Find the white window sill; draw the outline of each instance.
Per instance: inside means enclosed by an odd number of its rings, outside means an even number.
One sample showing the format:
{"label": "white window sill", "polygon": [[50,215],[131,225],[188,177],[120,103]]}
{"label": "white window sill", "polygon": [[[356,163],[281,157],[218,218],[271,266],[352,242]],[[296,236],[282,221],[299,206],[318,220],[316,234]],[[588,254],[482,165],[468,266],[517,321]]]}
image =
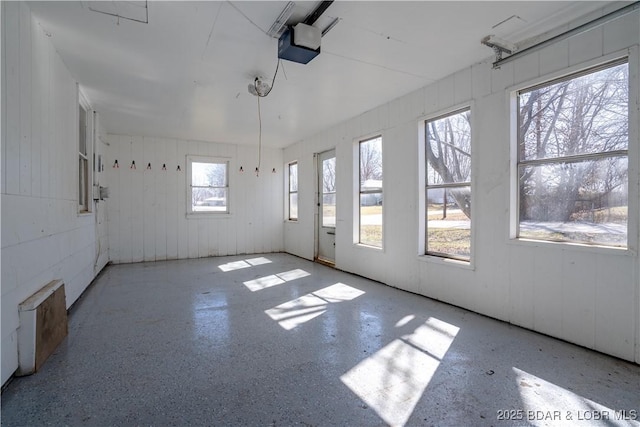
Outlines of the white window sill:
{"label": "white window sill", "polygon": [[631,256],[636,256],[636,251],[628,247],[627,248],[597,245],[593,245],[575,242],[560,242],[522,238],[509,238],[508,244],[516,246],[535,247],[559,250],[565,250],[612,255]]}
{"label": "white window sill", "polygon": [[417,259],[421,262],[431,263],[464,269],[471,270],[475,270],[475,265],[471,261],[467,261],[456,259],[443,257],[432,255],[419,255]]}
{"label": "white window sill", "polygon": [[356,243],[353,245],[359,248],[371,250],[384,253],[385,252],[383,247],[372,246],[370,245],[360,243]]}
{"label": "white window sill", "polygon": [[227,212],[217,212],[213,213],[187,213],[186,216],[187,219],[228,219],[233,217],[233,215]]}

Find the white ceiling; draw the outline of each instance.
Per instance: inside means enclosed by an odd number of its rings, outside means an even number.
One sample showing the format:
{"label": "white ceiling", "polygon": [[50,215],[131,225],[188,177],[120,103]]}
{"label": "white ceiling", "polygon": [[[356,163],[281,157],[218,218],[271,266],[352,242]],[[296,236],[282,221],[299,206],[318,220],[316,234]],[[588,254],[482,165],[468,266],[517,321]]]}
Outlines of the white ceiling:
{"label": "white ceiling", "polygon": [[[250,1],[219,2],[153,1],[148,3],[148,25],[91,11],[89,7],[145,20],[145,2],[68,2],[44,1],[29,3],[36,20],[51,39],[72,74],[78,81],[109,133],[156,136],[255,145],[258,131],[257,98],[249,94],[247,88],[257,74],[272,79],[277,63],[277,40],[265,34],[286,5],[286,1]],[[487,34],[495,34],[512,42],[522,41],[601,7],[608,2],[444,1],[407,2],[393,1],[335,1],[317,23],[324,26],[334,17],[340,22],[322,38],[321,54],[305,65],[282,60],[272,93],[261,99],[263,139],[265,146],[283,147],[494,55],[490,49],[479,42]],[[296,1],[294,15],[289,22],[301,22],[319,2]]]}

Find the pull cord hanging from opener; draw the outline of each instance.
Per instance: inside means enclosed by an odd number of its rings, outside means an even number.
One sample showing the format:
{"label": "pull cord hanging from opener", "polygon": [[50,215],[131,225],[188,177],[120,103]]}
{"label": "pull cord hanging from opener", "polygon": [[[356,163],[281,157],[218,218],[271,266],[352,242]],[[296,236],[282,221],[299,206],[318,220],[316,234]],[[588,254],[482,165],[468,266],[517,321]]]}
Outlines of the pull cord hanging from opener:
{"label": "pull cord hanging from opener", "polygon": [[276,69],[270,86],[261,81],[260,77],[255,77],[253,85],[253,91],[250,85],[250,93],[254,94],[257,98],[258,117],[259,125],[259,137],[258,164],[255,170],[256,176],[260,176],[259,175],[261,164],[262,138],[262,126],[261,111],[260,98],[265,97],[269,95],[273,89],[275,81],[279,68],[280,63],[280,59],[278,59]]}
{"label": "pull cord hanging from opener", "polygon": [[261,96],[257,96],[258,117],[259,121],[259,133],[258,160],[258,164],[255,171],[257,177],[259,176],[259,172],[261,164],[261,160],[262,140],[262,128],[261,113],[260,100]]}

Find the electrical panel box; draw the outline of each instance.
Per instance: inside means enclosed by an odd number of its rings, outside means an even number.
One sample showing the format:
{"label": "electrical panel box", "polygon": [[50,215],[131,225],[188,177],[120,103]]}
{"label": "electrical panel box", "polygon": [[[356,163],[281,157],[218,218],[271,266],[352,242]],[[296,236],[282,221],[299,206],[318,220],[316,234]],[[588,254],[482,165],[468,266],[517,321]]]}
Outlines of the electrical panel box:
{"label": "electrical panel box", "polygon": [[[313,49],[295,43],[294,40],[296,40],[295,27],[289,27],[280,37],[278,44],[278,58],[283,59],[302,64],[307,64],[320,53],[320,49],[319,42],[317,49]],[[300,28],[298,32],[305,40],[309,39],[309,35],[314,36],[310,38],[315,39],[315,30],[320,31],[314,27],[306,26],[312,29],[306,28],[304,30],[304,36]],[[306,41],[303,42],[299,40],[299,43],[308,44],[310,43]]]}
{"label": "electrical panel box", "polygon": [[104,187],[100,186],[99,189],[100,200],[105,200],[103,199],[109,198],[110,192],[108,187]]}
{"label": "electrical panel box", "polygon": [[104,200],[105,199],[109,197],[109,189],[110,188],[97,185],[93,185],[93,197],[94,201]]}

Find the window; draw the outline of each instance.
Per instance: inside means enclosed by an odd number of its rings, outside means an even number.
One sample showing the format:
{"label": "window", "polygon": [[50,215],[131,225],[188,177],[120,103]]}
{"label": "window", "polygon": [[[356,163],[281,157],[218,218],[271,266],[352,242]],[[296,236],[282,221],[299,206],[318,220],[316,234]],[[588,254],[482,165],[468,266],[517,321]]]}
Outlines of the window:
{"label": "window", "polygon": [[629,94],[628,63],[624,60],[591,69],[581,73],[523,90],[517,92],[518,125],[517,142],[518,164],[518,237],[530,239],[591,244],[619,247],[627,247],[628,189],[628,112]]}
{"label": "window", "polygon": [[469,261],[471,250],[471,110],[467,108],[425,121],[426,180],[426,254]]}
{"label": "window", "polygon": [[228,179],[229,163],[228,159],[187,156],[187,161],[189,182],[188,213],[209,214],[229,213],[229,188]]}
{"label": "window", "polygon": [[81,104],[79,104],[79,153],[78,157],[79,161],[78,192],[78,209],[80,213],[84,213],[89,212],[89,171],[88,160],[89,156],[87,146],[88,148],[87,140],[88,118],[87,109]]}
{"label": "window", "polygon": [[360,180],[359,191],[359,244],[383,248],[383,173],[382,150],[382,137],[378,136],[373,138],[365,140],[359,142],[359,176]]}
{"label": "window", "polygon": [[293,162],[288,165],[288,180],[289,178],[288,191],[289,196],[288,203],[288,220],[298,220],[298,166],[297,162]]}
{"label": "window", "polygon": [[336,224],[336,160],[335,156],[322,159],[322,184],[321,188],[322,192],[322,227],[335,228]]}

